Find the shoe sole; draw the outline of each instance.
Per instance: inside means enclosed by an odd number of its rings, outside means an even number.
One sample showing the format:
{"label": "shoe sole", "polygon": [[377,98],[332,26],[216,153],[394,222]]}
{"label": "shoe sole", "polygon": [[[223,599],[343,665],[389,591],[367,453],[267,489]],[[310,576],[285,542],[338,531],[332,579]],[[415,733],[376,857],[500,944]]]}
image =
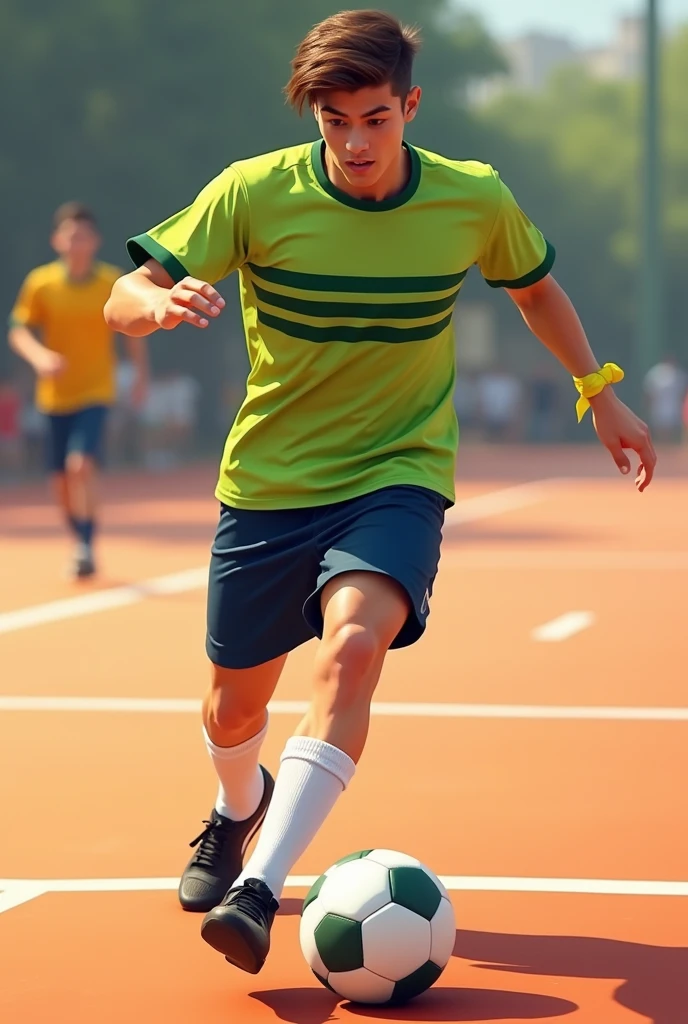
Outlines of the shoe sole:
{"label": "shoe sole", "polygon": [[[185,911],[193,913],[207,913],[217,907],[234,881],[239,872],[235,872],[230,879],[219,900],[201,904],[197,902],[192,905],[185,905],[182,900],[181,889],[181,884],[178,890],[178,898],[181,906]],[[243,867],[243,861],[246,850],[254,837],[262,825],[268,810],[270,800],[268,800],[263,812],[259,819],[255,822],[251,829],[242,842],[241,851],[241,864]]]}
{"label": "shoe sole", "polygon": [[263,966],[265,958],[258,960],[255,954],[238,930],[211,918],[201,926],[201,936],[212,948],[221,953],[230,964],[245,972],[252,974],[257,974]]}

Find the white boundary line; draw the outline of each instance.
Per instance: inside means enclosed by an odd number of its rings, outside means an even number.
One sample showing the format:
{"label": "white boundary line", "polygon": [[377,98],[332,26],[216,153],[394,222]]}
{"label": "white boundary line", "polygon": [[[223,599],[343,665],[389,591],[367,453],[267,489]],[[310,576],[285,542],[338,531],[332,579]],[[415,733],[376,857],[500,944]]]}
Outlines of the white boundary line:
{"label": "white boundary line", "polygon": [[[688,881],[656,881],[478,876],[439,876],[448,891],[516,892],[562,894],[688,897]],[[179,878],[127,878],[40,880],[0,879],[0,914],[40,896],[50,893],[81,893],[175,891],[179,884]],[[318,876],[294,876],[287,877],[286,888],[309,888]]]}
{"label": "white boundary line", "polygon": [[534,628],[531,633],[532,639],[538,642],[561,642],[591,627],[595,622],[595,614],[590,611],[571,611]]}
{"label": "white boundary line", "polygon": [[[154,578],[137,583],[94,592],[87,594],[0,613],[0,635],[24,629],[133,605],[151,597],[180,593],[206,587],[209,569],[205,566]],[[457,501],[454,507],[447,512],[446,521],[450,526],[508,512],[537,503],[545,497],[548,486],[557,481],[547,481],[518,485]]]}
{"label": "white boundary line", "polygon": [[208,568],[202,567],[150,579],[134,584],[116,587],[79,596],[0,613],[0,635],[31,627],[133,605],[151,597],[171,595],[203,587],[207,584]]}
{"label": "white boundary line", "polygon": [[[657,707],[530,705],[388,702],[372,702],[371,715],[383,717],[412,717],[486,719],[595,720],[688,722],[688,707]],[[197,699],[174,698],[142,698],[126,697],[104,698],[94,697],[0,696],[0,712],[57,712],[199,714],[202,703]],[[272,715],[296,715],[305,713],[310,705],[308,701],[271,701],[268,708]]]}

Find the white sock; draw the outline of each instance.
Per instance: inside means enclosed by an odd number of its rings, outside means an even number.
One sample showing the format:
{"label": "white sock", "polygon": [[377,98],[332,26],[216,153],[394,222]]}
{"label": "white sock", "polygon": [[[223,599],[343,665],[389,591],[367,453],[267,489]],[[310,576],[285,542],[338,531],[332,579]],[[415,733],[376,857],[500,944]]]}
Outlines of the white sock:
{"label": "white sock", "polygon": [[264,881],[279,901],[287,875],[323,824],[338,798],[351,781],[356,767],[352,759],[340,749],[323,741],[307,737],[293,737],[288,740],[282,755],[273,795],[258,841],[253,853],[241,874],[234,884],[241,884],[248,878],[257,878]]}
{"label": "white sock", "polygon": [[219,779],[219,788],[215,808],[218,813],[234,821],[246,820],[255,812],[259,805],[264,793],[264,778],[259,765],[259,753],[268,728],[267,722],[264,728],[257,734],[239,745],[231,747],[222,747],[213,743],[203,727],[203,732],[207,748],[212,760]]}

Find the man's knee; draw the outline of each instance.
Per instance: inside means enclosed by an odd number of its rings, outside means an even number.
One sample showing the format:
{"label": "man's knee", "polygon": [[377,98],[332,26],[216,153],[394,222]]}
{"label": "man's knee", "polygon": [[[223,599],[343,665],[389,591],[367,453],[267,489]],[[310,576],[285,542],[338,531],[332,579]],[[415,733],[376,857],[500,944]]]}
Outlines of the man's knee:
{"label": "man's knee", "polygon": [[334,675],[354,679],[358,679],[367,676],[373,667],[383,659],[387,649],[386,641],[375,628],[351,622],[343,622],[330,631],[322,642],[321,659],[329,677]]}
{"label": "man's knee", "polygon": [[240,743],[258,733],[264,727],[267,717],[267,705],[277,682],[285,659],[279,659],[275,662],[248,669],[229,669],[211,663],[211,682],[204,704],[204,716],[206,728],[211,735],[221,735],[226,742],[221,745],[232,745]]}
{"label": "man's knee", "polygon": [[95,468],[95,464],[92,457],[82,452],[74,451],[67,455],[65,466],[66,472],[71,479],[79,479],[83,480],[92,477]]}

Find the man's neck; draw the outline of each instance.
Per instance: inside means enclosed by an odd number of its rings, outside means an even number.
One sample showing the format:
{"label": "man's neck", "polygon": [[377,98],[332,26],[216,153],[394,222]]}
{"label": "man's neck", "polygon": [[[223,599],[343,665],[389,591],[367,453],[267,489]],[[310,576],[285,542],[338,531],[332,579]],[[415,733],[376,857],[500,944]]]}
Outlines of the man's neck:
{"label": "man's neck", "polygon": [[93,261],[85,263],[70,261],[63,259],[61,261],[69,280],[77,282],[82,282],[89,279],[93,272]]}
{"label": "man's neck", "polygon": [[379,202],[399,194],[408,185],[411,169],[411,164],[408,149],[402,146],[397,159],[390,166],[384,174],[373,186],[358,188],[350,183],[335,164],[326,145],[325,148],[325,166],[329,180],[341,191],[354,198],[374,202]]}

